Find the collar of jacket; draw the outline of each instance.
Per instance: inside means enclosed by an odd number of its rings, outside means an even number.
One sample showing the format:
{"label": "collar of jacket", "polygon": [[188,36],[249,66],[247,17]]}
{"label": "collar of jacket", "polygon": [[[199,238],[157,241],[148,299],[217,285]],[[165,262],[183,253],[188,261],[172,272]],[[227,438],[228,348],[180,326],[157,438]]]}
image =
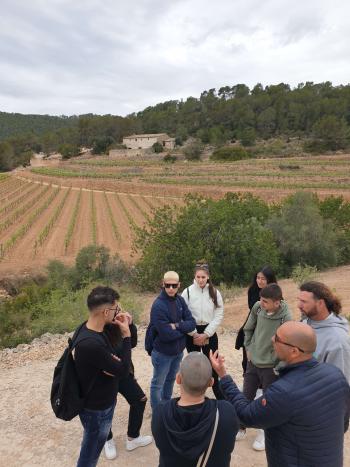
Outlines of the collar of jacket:
{"label": "collar of jacket", "polygon": [[200,287],[195,279],[194,278],[193,283],[194,287],[199,291],[205,292],[203,291],[207,289],[209,288],[209,284],[207,282],[206,285],[202,288]]}
{"label": "collar of jacket", "polygon": [[297,369],[303,367],[308,367],[310,368],[316,366],[319,362],[313,357],[309,358],[311,359],[305,361],[296,363],[294,364],[288,365],[280,369],[279,368],[279,372],[280,376],[285,374],[292,370]]}
{"label": "collar of jacket", "polygon": [[162,290],[159,296],[160,299],[165,300],[172,301],[176,301],[176,300],[178,296],[178,294],[177,294],[173,297],[171,297],[167,294],[165,290]]}

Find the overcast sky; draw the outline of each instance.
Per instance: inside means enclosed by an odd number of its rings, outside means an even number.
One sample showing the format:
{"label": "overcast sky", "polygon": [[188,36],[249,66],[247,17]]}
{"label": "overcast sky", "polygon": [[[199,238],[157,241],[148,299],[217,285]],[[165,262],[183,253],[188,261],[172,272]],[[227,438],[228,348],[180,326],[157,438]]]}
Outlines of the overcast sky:
{"label": "overcast sky", "polygon": [[350,2],[346,0],[108,0],[1,0],[0,27],[0,111],[60,115],[67,115],[88,113],[125,115],[166,100],[186,98],[190,96],[198,97],[203,90],[242,83],[251,87],[260,81],[264,85],[286,82],[293,86],[306,81],[320,82],[330,80],[334,85],[350,83]]}

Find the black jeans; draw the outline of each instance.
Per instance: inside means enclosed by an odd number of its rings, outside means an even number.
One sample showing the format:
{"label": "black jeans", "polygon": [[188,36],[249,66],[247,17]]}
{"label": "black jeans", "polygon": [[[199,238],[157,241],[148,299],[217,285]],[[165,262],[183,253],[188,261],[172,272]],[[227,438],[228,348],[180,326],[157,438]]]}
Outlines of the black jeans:
{"label": "black jeans", "polygon": [[[122,395],[126,400],[130,406],[129,411],[129,415],[127,436],[130,438],[137,438],[140,434],[140,430],[142,425],[144,412],[147,399],[143,391],[137,382],[133,374],[129,374],[128,377],[121,379],[119,383],[119,389],[118,393]],[[111,429],[107,439],[108,440],[112,439],[113,435]]]}
{"label": "black jeans", "polygon": [[[255,366],[252,362],[248,361],[246,371],[244,375],[243,393],[247,399],[251,401],[255,398],[257,390],[262,387],[263,394],[270,385],[278,379],[278,376],[274,373],[273,368],[260,368]],[[242,424],[241,429],[245,428]]]}
{"label": "black jeans", "polygon": [[[193,341],[193,337],[186,335],[186,348],[188,353],[195,351],[201,352],[209,358],[209,352],[211,349],[214,353],[218,348],[218,338],[216,333],[209,338],[209,344],[202,346],[198,346],[194,345]],[[213,391],[216,399],[220,400],[225,398],[219,387],[218,377],[217,373],[213,370],[212,374],[214,379]],[[202,334],[206,327],[206,325],[196,325],[196,329],[198,333]]]}

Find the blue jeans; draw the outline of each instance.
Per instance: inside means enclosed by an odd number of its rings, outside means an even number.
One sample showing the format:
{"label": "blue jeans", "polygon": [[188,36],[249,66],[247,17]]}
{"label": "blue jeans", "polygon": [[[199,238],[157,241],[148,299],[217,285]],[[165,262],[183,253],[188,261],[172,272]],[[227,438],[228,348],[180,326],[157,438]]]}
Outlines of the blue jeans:
{"label": "blue jeans", "polygon": [[171,398],[176,375],[178,371],[183,355],[183,352],[174,356],[169,356],[153,350],[151,356],[153,368],[153,375],[151,383],[150,392],[151,405],[152,409],[162,400],[170,400]]}
{"label": "blue jeans", "polygon": [[115,406],[115,402],[112,406],[104,410],[96,410],[84,409],[79,415],[79,417],[84,429],[83,438],[81,446],[80,455],[77,463],[77,467],[96,467],[101,452],[107,439],[111,427]]}

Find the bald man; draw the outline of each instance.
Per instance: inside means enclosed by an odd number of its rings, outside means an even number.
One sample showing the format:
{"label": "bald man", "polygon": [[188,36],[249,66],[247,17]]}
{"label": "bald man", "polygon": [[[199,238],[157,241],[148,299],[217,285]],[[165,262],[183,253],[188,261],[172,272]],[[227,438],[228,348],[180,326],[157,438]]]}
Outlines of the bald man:
{"label": "bald man", "polygon": [[251,402],[246,399],[226,371],[223,357],[217,353],[210,355],[213,368],[219,374],[221,387],[227,399],[233,404],[240,420],[247,426],[265,429],[266,454],[269,467],[343,467],[343,448],[344,432],[348,429],[350,406],[350,388],[342,372],[333,365],[318,362],[312,357],[316,347],[316,335],[311,327],[303,323],[289,321],[279,327],[272,339],[274,350],[280,360],[286,362],[286,367],[280,370],[280,378],[269,387],[261,398]]}
{"label": "bald man", "polygon": [[197,352],[191,352],[182,361],[179,372],[176,377],[176,381],[180,388],[180,398],[158,404],[153,411],[152,424],[152,431],[157,446],[160,452],[159,467],[197,467],[200,456],[208,450],[217,416],[217,430],[213,441],[212,448],[208,454],[207,467],[229,467],[231,455],[234,447],[235,437],[238,430],[238,420],[234,408],[229,402],[221,400],[217,401],[205,397],[206,390],[213,385],[212,369],[209,360],[204,354]]}

